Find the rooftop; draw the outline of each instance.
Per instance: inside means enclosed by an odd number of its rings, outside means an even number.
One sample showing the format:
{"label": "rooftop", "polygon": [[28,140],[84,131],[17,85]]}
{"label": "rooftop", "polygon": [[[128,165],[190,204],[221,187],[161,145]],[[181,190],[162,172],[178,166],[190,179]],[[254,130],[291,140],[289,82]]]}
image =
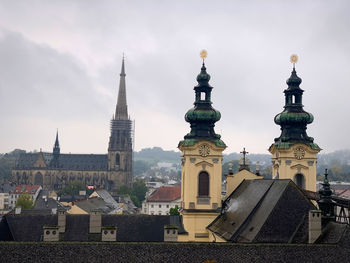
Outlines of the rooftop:
{"label": "rooftop", "polygon": [[147,201],[152,202],[169,202],[174,201],[181,198],[181,187],[179,186],[163,186],[154,191],[153,193],[147,200]]}

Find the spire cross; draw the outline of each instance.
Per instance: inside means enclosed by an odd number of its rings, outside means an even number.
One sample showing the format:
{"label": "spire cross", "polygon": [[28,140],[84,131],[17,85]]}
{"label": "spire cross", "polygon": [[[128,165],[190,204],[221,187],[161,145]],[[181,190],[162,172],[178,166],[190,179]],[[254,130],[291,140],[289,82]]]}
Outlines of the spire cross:
{"label": "spire cross", "polygon": [[243,154],[243,165],[246,165],[246,156],[249,152],[248,153],[245,149],[245,147],[244,147],[242,152],[239,153]]}

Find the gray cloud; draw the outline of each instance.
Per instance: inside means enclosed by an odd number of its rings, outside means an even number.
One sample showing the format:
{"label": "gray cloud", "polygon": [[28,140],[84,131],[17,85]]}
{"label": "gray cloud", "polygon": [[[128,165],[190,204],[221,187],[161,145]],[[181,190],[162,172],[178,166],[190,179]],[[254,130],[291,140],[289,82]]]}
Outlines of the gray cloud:
{"label": "gray cloud", "polygon": [[[318,144],[327,151],[350,147],[350,142],[346,139],[350,129],[347,120],[349,91],[346,87],[350,80],[350,35],[349,31],[350,19],[347,13],[350,5],[347,1],[249,1],[224,1],[215,4],[211,1],[189,1],[183,2],[147,1],[147,5],[140,1],[74,1],[33,1],[30,5],[25,2],[4,2],[0,4],[1,27],[0,44],[0,69],[1,117],[8,125],[0,133],[0,153],[16,147],[52,148],[52,127],[62,126],[66,139],[66,148],[73,152],[106,152],[108,136],[108,121],[114,111],[122,52],[126,52],[127,94],[130,114],[136,121],[136,149],[157,145],[169,149],[175,149],[179,140],[188,132],[189,126],[182,117],[192,105],[194,97],[193,90],[200,67],[199,51],[205,47],[208,51],[207,68],[212,77],[214,107],[221,111],[222,119],[217,125],[217,131],[222,133],[224,141],[229,145],[228,152],[239,151],[244,145],[252,152],[264,152],[279,134],[279,127],[273,123],[273,117],[283,110],[285,80],[290,76],[291,66],[288,60],[291,53],[296,53],[301,57],[296,69],[303,80],[305,110],[315,114],[315,120],[308,130]],[[30,119],[39,119],[46,128],[29,127]],[[28,133],[19,145],[18,137],[23,137],[24,130]],[[25,128],[21,122],[24,116],[27,120]],[[17,137],[11,135],[13,128]]]}

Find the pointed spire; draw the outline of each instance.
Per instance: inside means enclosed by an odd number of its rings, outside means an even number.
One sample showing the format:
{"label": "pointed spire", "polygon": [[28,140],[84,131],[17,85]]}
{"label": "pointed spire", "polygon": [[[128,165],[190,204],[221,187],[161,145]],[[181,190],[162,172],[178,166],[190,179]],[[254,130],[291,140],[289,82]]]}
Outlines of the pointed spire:
{"label": "pointed spire", "polygon": [[126,76],[125,72],[124,59],[124,55],[123,55],[121,71],[120,75],[120,79],[119,88],[118,97],[115,115],[115,119],[118,120],[128,120],[128,113],[126,99],[126,91],[125,76]]}
{"label": "pointed spire", "polygon": [[58,133],[58,129],[57,128],[56,134],[56,138],[55,142],[54,147],[59,147]]}
{"label": "pointed spire", "polygon": [[56,167],[58,164],[58,160],[60,153],[60,149],[58,135],[58,129],[56,132],[56,137],[53,149],[53,157],[54,157],[52,161],[52,165]]}

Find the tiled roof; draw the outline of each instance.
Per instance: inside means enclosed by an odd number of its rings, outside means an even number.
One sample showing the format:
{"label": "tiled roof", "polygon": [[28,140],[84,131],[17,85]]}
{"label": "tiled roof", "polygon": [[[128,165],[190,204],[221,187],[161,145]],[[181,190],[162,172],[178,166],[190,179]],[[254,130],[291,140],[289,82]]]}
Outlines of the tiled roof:
{"label": "tiled roof", "polygon": [[31,194],[35,194],[36,192],[40,187],[40,185],[18,185],[16,186],[15,187],[15,188],[13,192],[10,193],[15,194],[25,194],[23,193]]}
{"label": "tiled roof", "polygon": [[163,186],[159,188],[147,199],[147,201],[152,202],[168,202],[180,199],[181,195],[181,187],[179,186]]}

